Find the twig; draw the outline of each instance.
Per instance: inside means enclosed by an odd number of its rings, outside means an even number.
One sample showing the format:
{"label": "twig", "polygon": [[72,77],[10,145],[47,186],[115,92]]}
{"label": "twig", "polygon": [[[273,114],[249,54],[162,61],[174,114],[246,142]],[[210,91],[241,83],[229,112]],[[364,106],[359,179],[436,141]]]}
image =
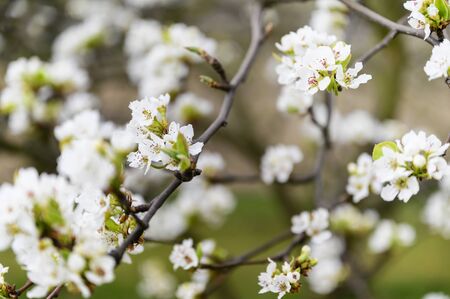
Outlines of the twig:
{"label": "twig", "polygon": [[301,3],[309,1],[310,0],[267,0],[263,2],[264,7],[268,8],[273,6],[282,4],[297,3]]}
{"label": "twig", "polygon": [[27,280],[23,286],[13,292],[13,294],[10,294],[15,298],[17,298],[32,286],[35,284],[32,281],[28,280]]}
{"label": "twig", "polygon": [[[290,231],[278,236],[266,243],[262,245],[257,247],[249,252],[238,257],[222,263],[218,264],[204,264],[200,267],[204,269],[219,270],[227,270],[241,266],[250,265],[259,265],[267,263],[267,259],[255,260],[249,260],[253,257],[275,246],[284,241],[292,236],[292,234]],[[275,261],[278,261],[286,259],[297,245],[301,243],[305,238],[305,234],[296,235],[291,242],[288,247],[279,253],[269,258]]]}
{"label": "twig", "polygon": [[46,298],[46,299],[50,299],[57,298],[58,297],[60,292],[63,287],[62,283],[61,285],[57,286]]}
{"label": "twig", "polygon": [[[327,153],[331,147],[332,143],[330,133],[330,129],[332,118],[332,111],[333,107],[332,104],[333,98],[331,93],[326,93],[325,98],[327,110],[326,122],[325,125],[320,125],[317,121],[316,124],[321,130],[323,140],[323,144],[321,145],[316,163],[315,172],[315,176],[314,180],[315,184],[315,205],[316,207],[324,205],[323,200],[323,183],[322,174],[324,166]],[[313,115],[311,119],[315,119]]]}
{"label": "twig", "polygon": [[389,43],[393,40],[398,36],[399,32],[395,30],[391,30],[381,41],[370,50],[359,58],[358,59],[357,61],[361,62],[364,64],[380,51],[389,45]]}
{"label": "twig", "polygon": [[[203,142],[205,145],[217,131],[226,124],[226,121],[231,110],[237,88],[243,83],[254,61],[262,43],[266,36],[262,24],[262,6],[256,2],[250,7],[251,29],[251,40],[249,48],[245,57],[238,71],[231,81],[230,85],[230,89],[226,94],[219,114],[212,124],[206,130],[200,137],[198,141]],[[182,178],[176,177],[161,194],[154,198],[148,208],[148,210],[142,220],[143,224],[138,223],[137,227],[131,232],[120,246],[114,250],[109,253],[115,260],[117,265],[119,264],[128,247],[137,241],[148,227],[150,221],[159,209],[169,197],[184,181],[188,181],[190,178]],[[191,173],[190,180],[194,175],[195,169]],[[197,161],[198,155],[195,159]]]}
{"label": "twig", "polygon": [[438,44],[438,41],[431,37],[425,38],[425,34],[423,30],[419,30],[402,24],[399,24],[393,21],[388,19],[383,16],[364,6],[360,4],[355,1],[349,0],[338,0],[354,11],[367,19],[376,23],[393,31],[423,39],[428,43],[433,46]]}

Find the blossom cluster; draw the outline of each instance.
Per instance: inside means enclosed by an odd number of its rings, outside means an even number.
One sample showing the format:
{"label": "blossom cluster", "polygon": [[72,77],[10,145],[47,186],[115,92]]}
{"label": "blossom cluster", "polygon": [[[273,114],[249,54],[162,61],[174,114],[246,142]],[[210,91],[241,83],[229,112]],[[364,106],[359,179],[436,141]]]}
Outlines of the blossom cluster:
{"label": "blossom cluster", "polygon": [[331,237],[331,232],[327,230],[329,226],[329,211],[323,208],[319,208],[319,209],[309,212],[306,211],[292,217],[291,222],[292,222],[291,231],[294,234],[300,234],[304,233],[308,236],[311,237],[313,242],[318,243],[322,242],[327,239]]}
{"label": "blossom cluster", "polygon": [[131,131],[138,146],[138,150],[128,155],[129,166],[136,168],[145,168],[147,172],[150,167],[165,168],[169,170],[182,172],[190,168],[192,163],[191,156],[197,155],[201,152],[203,145],[202,141],[193,143],[194,132],[192,125],[181,126],[178,122],[169,122],[167,118],[167,109],[170,99],[170,95],[166,94],[155,98],[153,97],[131,102],[129,106],[132,112],[132,118],[128,125],[128,129]]}
{"label": "blossom cluster", "polygon": [[345,250],[345,243],[339,238],[333,235],[332,237],[321,243],[311,243],[311,251],[319,262],[317,264],[312,270],[308,277],[308,280],[311,290],[319,294],[329,294],[337,288],[341,282],[345,280],[348,274],[348,270],[345,264],[342,262],[341,257]]}
{"label": "blossom cluster", "polygon": [[371,76],[366,74],[358,76],[363,66],[361,62],[356,63],[354,68],[347,68],[351,58],[351,46],[341,41],[337,41],[336,37],[322,33],[317,32],[306,26],[295,32],[291,32],[283,37],[276,47],[283,53],[278,66],[276,70],[278,74],[278,82],[283,85],[290,85],[299,90],[311,94],[326,90],[338,94],[341,90],[350,88],[355,89],[370,80]]}
{"label": "blossom cluster", "polygon": [[267,293],[269,292],[278,294],[278,299],[289,293],[295,293],[299,292],[301,285],[300,280],[302,275],[303,276],[307,277],[313,267],[317,264],[317,260],[310,257],[311,248],[308,246],[303,246],[300,255],[289,263],[288,262],[284,262],[280,270],[276,263],[270,259],[268,259],[269,263],[265,272],[260,273],[258,277],[258,283],[261,287],[260,294]]}
{"label": "blossom cluster", "polygon": [[261,177],[264,183],[271,184],[275,181],[282,183],[286,183],[289,179],[292,172],[295,164],[300,163],[303,159],[303,154],[301,150],[297,147],[292,145],[284,145],[281,144],[277,145],[268,147],[261,160]]}
{"label": "blossom cluster", "polygon": [[337,0],[319,0],[315,1],[316,5],[316,9],[312,12],[310,21],[310,25],[313,29],[317,31],[335,35],[340,38],[344,38],[345,29],[349,22],[349,19],[347,13],[347,9],[345,5]]}
{"label": "blossom cluster", "polygon": [[440,190],[431,195],[427,201],[424,208],[422,217],[424,222],[435,232],[439,234],[446,239],[450,239],[450,177],[448,173],[440,182]]}
{"label": "blossom cluster", "polygon": [[372,209],[368,209],[364,211],[361,211],[353,205],[348,203],[345,203],[338,206],[332,210],[330,217],[330,225],[333,231],[344,233],[359,235],[363,235],[369,232],[374,228],[377,223],[379,219],[379,215],[376,211]]}
{"label": "blossom cluster", "polygon": [[450,3],[446,0],[413,0],[404,2],[404,8],[411,12],[408,18],[408,22],[410,26],[416,29],[424,30],[425,35],[425,39],[429,37],[432,31],[435,31],[443,29],[447,26],[450,19],[449,13],[450,7]]}
{"label": "blossom cluster", "polygon": [[369,196],[370,193],[379,194],[381,190],[382,186],[382,182],[380,178],[375,170],[374,164],[371,156],[367,153],[363,153],[357,159],[356,163],[353,162],[347,165],[349,176],[346,188],[347,193],[352,196],[353,202],[358,203],[363,199]]}
{"label": "blossom cluster", "polygon": [[380,194],[385,201],[393,201],[397,196],[400,201],[407,202],[414,195],[419,192],[419,180],[427,180],[431,179],[440,180],[449,168],[447,162],[443,157],[450,145],[448,142],[444,144],[434,135],[427,136],[425,132],[421,131],[417,132],[411,131],[395,142],[384,142],[375,146],[373,155],[375,171],[383,184]]}
{"label": "blossom cluster", "polygon": [[[104,222],[100,233],[111,250],[117,247],[137,225],[136,219],[130,216],[124,216],[126,209],[125,205],[139,204],[144,200],[138,195],[129,194],[121,188],[123,181],[123,164],[127,156],[135,147],[133,136],[124,128],[115,126],[110,122],[103,122],[98,111],[92,110],[87,110],[78,114],[55,128],[55,137],[60,142],[61,154],[57,161],[57,169],[59,174],[66,177],[71,183],[79,189],[93,194],[105,192],[107,195],[105,201],[107,205],[106,209],[101,211]],[[141,239],[139,242],[130,246],[124,257],[124,261],[131,262],[128,253],[136,254],[142,252],[143,248]],[[126,202],[123,202],[124,197]]]}
{"label": "blossom cluster", "polygon": [[154,260],[147,260],[141,265],[140,270],[141,275],[142,279],[138,285],[138,290],[139,294],[143,297],[148,297],[162,299],[168,299],[172,298],[171,294],[173,294],[175,289],[176,284],[176,280],[174,276],[169,273],[163,266],[161,262]]}
{"label": "blossom cluster", "polygon": [[370,237],[368,243],[369,250],[373,253],[377,254],[386,252],[394,248],[399,247],[407,247],[412,246],[415,240],[416,236],[415,230],[411,225],[403,223],[396,223],[391,220],[381,220],[376,227],[374,231]]}
{"label": "blossom cluster", "polygon": [[29,298],[44,297],[51,289],[63,284],[70,285],[72,290],[78,290],[85,298],[90,295],[92,286],[111,282],[114,278],[115,260],[108,255],[108,246],[100,233],[104,222],[104,213],[108,208],[108,200],[102,193],[92,192],[81,192],[61,176],[44,174],[39,175],[35,169],[21,169],[16,174],[14,184],[3,184],[0,188],[1,214],[5,216],[0,221],[0,230],[2,234],[0,250],[12,248],[20,265],[27,271],[28,278],[34,283],[34,287],[27,293]]}
{"label": "blossom cluster", "polygon": [[200,298],[200,296],[206,289],[211,277],[210,271],[205,269],[197,269],[200,264],[209,264],[216,260],[220,260],[224,258],[224,252],[217,247],[215,241],[210,239],[204,240],[198,243],[196,249],[194,249],[192,239],[186,239],[180,244],[175,245],[171,253],[169,258],[174,266],[174,269],[180,268],[193,271],[192,276],[192,280],[184,283],[180,284],[176,292],[176,297],[179,299],[195,299]]}
{"label": "blossom cluster", "polygon": [[86,72],[74,63],[66,60],[51,62],[43,62],[37,57],[28,58],[20,58],[15,61],[11,62],[8,66],[5,77],[6,86],[0,96],[0,112],[9,116],[9,128],[13,133],[18,134],[23,133],[34,126],[51,124],[58,120],[61,114],[66,116],[79,111],[85,107],[89,107],[94,105],[92,98],[86,91],[89,85],[89,80]]}
{"label": "blossom cluster", "polygon": [[217,46],[215,41],[206,37],[195,27],[191,27],[181,23],[175,24],[165,27],[156,21],[136,20],[131,25],[125,40],[125,52],[129,56],[128,73],[130,77],[138,86],[139,92],[141,96],[150,95],[155,95],[165,93],[175,93],[180,91],[182,86],[183,81],[189,73],[189,65],[201,62],[201,58],[185,49],[185,47],[197,47],[202,49],[214,56]]}

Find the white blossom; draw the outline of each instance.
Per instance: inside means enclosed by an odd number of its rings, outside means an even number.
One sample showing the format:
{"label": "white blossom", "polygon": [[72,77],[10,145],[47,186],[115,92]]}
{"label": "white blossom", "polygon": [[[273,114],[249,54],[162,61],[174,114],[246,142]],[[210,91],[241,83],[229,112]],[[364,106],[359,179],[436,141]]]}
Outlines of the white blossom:
{"label": "white blossom", "polygon": [[326,90],[337,94],[341,89],[355,88],[371,79],[371,76],[365,74],[357,76],[362,67],[362,63],[357,63],[353,69],[346,69],[351,56],[351,46],[341,41],[336,41],[336,36],[329,36],[325,33],[320,33],[313,30],[310,27],[306,26],[296,32],[292,32],[282,38],[281,42],[275,46],[283,53],[280,63],[276,70],[278,74],[278,82],[283,85],[292,86],[301,91],[311,94]]}
{"label": "white blossom", "polygon": [[179,268],[186,270],[193,268],[196,268],[199,264],[199,258],[193,246],[193,239],[186,239],[180,244],[174,245],[174,246],[169,258],[174,267],[175,270]]}
{"label": "white blossom", "polygon": [[389,250],[395,246],[407,247],[412,246],[415,240],[416,235],[415,231],[413,227],[407,224],[401,223],[398,224],[391,220],[381,220],[372,235],[370,236],[368,244],[370,251],[377,254],[385,252]]}
{"label": "white blossom", "polygon": [[0,266],[0,286],[4,284],[5,282],[4,275],[9,272],[9,267],[4,267],[1,263]]}
{"label": "white blossom", "polygon": [[421,131],[417,132],[411,131],[394,143],[380,143],[376,148],[379,152],[379,156],[375,158],[374,165],[376,174],[384,184],[380,193],[382,198],[387,201],[391,201],[398,197],[400,201],[408,202],[411,197],[419,192],[419,179],[433,179],[440,180],[448,169],[448,164],[443,157],[449,146],[448,142],[444,144],[434,135],[427,136],[425,132]]}
{"label": "white blossom", "polygon": [[423,299],[449,299],[450,297],[450,296],[447,295],[443,293],[433,292],[434,293],[429,293],[425,295],[424,295]]}
{"label": "white blossom", "polygon": [[213,107],[211,103],[208,100],[201,98],[194,94],[187,92],[189,93],[184,93],[178,96],[172,108],[173,114],[174,119],[182,123],[189,123],[196,120],[209,116],[211,114]]}
{"label": "white blossom", "polygon": [[268,147],[261,161],[261,175],[262,179],[266,184],[270,184],[276,181],[280,183],[284,183],[287,182],[293,170],[295,164],[300,163],[303,159],[303,154],[299,148],[295,146],[281,145],[282,144]]}
{"label": "white blossom", "polygon": [[444,77],[446,78],[450,76],[450,42],[447,38],[443,42],[433,48],[431,56],[429,60],[426,64],[424,68],[425,73],[429,76],[429,80],[436,79],[440,77]]}
{"label": "white blossom", "polygon": [[313,105],[313,97],[310,95],[300,91],[296,89],[291,86],[284,86],[282,89],[277,101],[277,109],[281,112],[287,113],[298,114],[303,115],[307,113],[309,108]]}
{"label": "white blossom", "polygon": [[161,299],[169,299],[173,293],[175,289],[176,282],[175,278],[169,272],[165,270],[163,266],[160,262],[151,260],[147,260],[141,265],[140,270],[141,275],[142,279],[138,285],[138,290],[141,295],[145,297],[151,297]]}
{"label": "white blossom", "polygon": [[300,234],[304,233],[313,239],[311,241],[318,243],[322,242],[330,237],[331,233],[327,230],[329,226],[329,214],[327,210],[323,208],[320,208],[311,212],[303,212],[297,215],[293,216],[291,220],[292,224],[291,228],[291,232],[295,234]]}

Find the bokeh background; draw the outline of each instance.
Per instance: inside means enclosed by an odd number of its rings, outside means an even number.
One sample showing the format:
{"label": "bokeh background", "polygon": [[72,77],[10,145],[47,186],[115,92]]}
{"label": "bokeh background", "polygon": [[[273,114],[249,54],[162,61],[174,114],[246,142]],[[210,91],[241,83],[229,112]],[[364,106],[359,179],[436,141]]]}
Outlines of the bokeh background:
{"label": "bokeh background", "polygon": [[[228,126],[214,137],[208,148],[221,153],[227,161],[227,169],[234,173],[254,173],[258,171],[260,158],[266,146],[277,143],[300,144],[305,154],[305,160],[296,170],[307,174],[313,165],[316,146],[303,138],[300,128],[301,119],[280,114],[276,109],[276,100],[280,90],[274,70],[276,63],[272,55],[281,36],[308,23],[315,3],[281,5],[266,15],[267,20],[274,23],[274,30],[265,44],[247,80],[238,93]],[[422,69],[431,52],[431,46],[417,39],[401,36],[368,63],[364,70],[373,75],[373,80],[356,91],[342,93],[336,100],[337,107],[344,114],[358,108],[370,111],[380,120],[395,118],[404,123],[407,128],[421,128],[445,140],[450,130],[449,89],[440,79],[429,83]],[[363,201],[362,207],[376,207],[384,217],[390,217],[413,224],[418,232],[416,246],[394,253],[370,282],[375,298],[401,298],[416,299],[431,291],[450,292],[450,241],[431,233],[421,220],[421,211],[426,199],[437,187],[431,184],[406,205],[400,202],[385,203],[375,196]],[[232,187],[237,199],[237,207],[221,228],[216,229],[202,225],[195,226],[187,233],[196,239],[213,238],[231,254],[239,254],[267,240],[286,229],[291,215],[312,206],[313,187],[309,186],[266,186],[240,184]],[[8,63],[20,57],[37,56],[44,60],[50,59],[52,42],[60,31],[77,21],[67,8],[68,1],[56,0],[0,0],[0,87]],[[168,5],[143,9],[140,13],[144,19],[155,19],[164,24],[180,22],[197,26],[207,35],[216,39],[220,46],[219,57],[229,74],[234,74],[249,42],[249,26],[246,11],[247,0],[180,0]],[[138,98],[137,89],[129,80],[126,73],[126,58],[123,53],[123,45],[119,42],[113,46],[97,49],[95,63],[90,64],[91,89],[101,100],[100,110],[106,119],[125,124],[131,116],[127,107],[130,101]],[[147,245],[144,253],[133,258],[133,265],[120,265],[114,283],[97,288],[92,298],[139,298],[136,287],[141,278],[139,268],[148,259],[162,261],[170,271],[168,260],[171,245]],[[0,142],[0,181],[11,181],[14,171],[22,166],[34,166],[46,171],[54,171],[54,157],[31,140],[29,144],[38,155],[32,160],[17,149]],[[212,298],[275,298],[274,294],[258,295],[257,274],[263,270],[264,266],[247,266],[234,271]],[[368,147],[344,145],[336,147],[328,158],[325,175],[325,193],[331,196],[342,191],[347,178],[346,165]],[[364,53],[388,32],[384,29],[351,14],[346,42],[351,43],[354,58]],[[206,65],[195,65],[188,79],[188,88],[212,102],[216,108],[221,104],[222,93],[200,84],[198,78],[200,74],[213,75]],[[401,0],[369,0],[366,5],[395,21],[405,14]],[[8,278],[19,285],[25,280],[24,273],[17,267],[12,267]],[[301,293],[285,297],[325,298],[309,291],[306,283]],[[352,294],[343,286],[328,298],[353,298]],[[13,255],[7,252],[0,254],[0,262],[9,265],[15,264]],[[206,127],[207,121],[195,123],[197,133]],[[161,189],[161,185],[151,185],[149,196]],[[176,273],[181,282],[188,278],[181,270]],[[287,244],[282,244],[267,253],[274,253]],[[2,138],[9,134],[2,123]],[[76,298],[63,292],[60,298]],[[358,259],[369,260],[371,256],[359,256]],[[13,140],[20,137],[6,136]]]}

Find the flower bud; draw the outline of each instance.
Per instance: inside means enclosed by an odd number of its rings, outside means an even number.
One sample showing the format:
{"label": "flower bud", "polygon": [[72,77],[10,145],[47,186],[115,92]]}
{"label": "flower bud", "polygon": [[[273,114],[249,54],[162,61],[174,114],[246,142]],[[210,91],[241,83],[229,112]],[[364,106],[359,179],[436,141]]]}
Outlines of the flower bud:
{"label": "flower bud", "polygon": [[419,155],[414,156],[413,161],[414,166],[418,168],[421,168],[425,166],[426,164],[426,158],[422,155],[419,154]]}

